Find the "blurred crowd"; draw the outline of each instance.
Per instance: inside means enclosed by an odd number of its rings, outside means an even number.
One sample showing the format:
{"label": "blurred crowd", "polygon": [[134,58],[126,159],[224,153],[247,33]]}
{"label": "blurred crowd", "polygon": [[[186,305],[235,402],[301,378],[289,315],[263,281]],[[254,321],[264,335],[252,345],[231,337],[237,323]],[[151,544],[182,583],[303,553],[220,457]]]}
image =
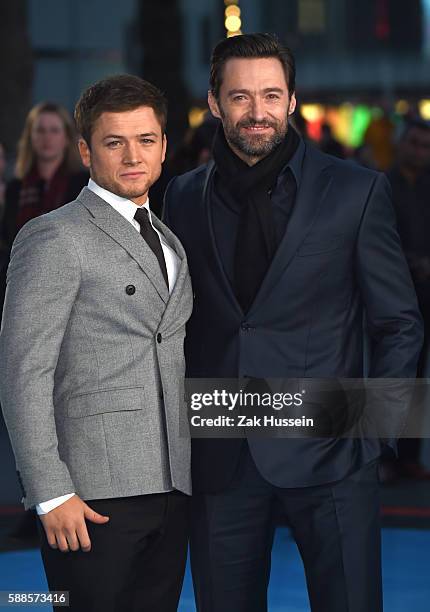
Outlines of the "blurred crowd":
{"label": "blurred crowd", "polygon": [[[311,142],[324,152],[386,173],[392,188],[393,202],[397,217],[399,233],[415,286],[426,330],[426,340],[419,366],[418,377],[429,377],[428,349],[430,333],[430,123],[413,114],[405,116],[400,126],[386,111],[368,125],[362,145],[356,149],[347,149],[337,141],[328,122],[321,125],[320,140]],[[42,102],[31,109],[28,115],[15,151],[5,151],[0,139],[0,309],[3,303],[6,284],[6,272],[12,243],[20,228],[30,219],[58,208],[76,197],[89,178],[79,161],[73,120],[67,110],[56,103]],[[212,142],[219,123],[208,114],[197,128],[188,130],[183,142],[169,153],[161,178],[150,192],[151,207],[157,215],[161,215],[164,190],[172,177],[190,170],[211,159]],[[401,440],[399,459],[385,464],[384,478],[391,481],[399,478],[430,479],[430,473],[420,464],[420,439]],[[310,141],[307,123],[297,110],[292,124],[306,141]],[[6,164],[6,154],[15,160],[12,168]]]}

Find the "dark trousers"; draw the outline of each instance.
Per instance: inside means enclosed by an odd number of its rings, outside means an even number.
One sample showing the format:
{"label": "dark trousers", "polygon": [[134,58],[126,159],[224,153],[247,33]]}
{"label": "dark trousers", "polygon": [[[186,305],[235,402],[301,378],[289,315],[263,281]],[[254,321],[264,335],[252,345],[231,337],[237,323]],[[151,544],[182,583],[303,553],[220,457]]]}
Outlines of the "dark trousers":
{"label": "dark trousers", "polygon": [[380,512],[377,462],[373,462],[341,481],[324,485],[305,488],[277,488],[266,481],[259,473],[245,443],[238,477],[233,487],[218,494],[195,494],[192,499],[191,560],[198,612],[265,612],[267,608],[267,592],[270,570],[270,557],[274,531],[273,505],[280,502],[289,524],[303,560],[312,612],[382,612],[382,600],[380,545]]}
{"label": "dark trousers", "polygon": [[189,497],[177,492],[123,498],[87,501],[88,505],[96,511],[110,517],[110,521],[102,526],[86,521],[92,545],[91,551],[87,553],[81,551],[64,553],[50,548],[41,526],[42,556],[50,590],[64,590],[70,592],[70,611],[78,612],[176,612],[181,591],[186,561],[189,526]]}

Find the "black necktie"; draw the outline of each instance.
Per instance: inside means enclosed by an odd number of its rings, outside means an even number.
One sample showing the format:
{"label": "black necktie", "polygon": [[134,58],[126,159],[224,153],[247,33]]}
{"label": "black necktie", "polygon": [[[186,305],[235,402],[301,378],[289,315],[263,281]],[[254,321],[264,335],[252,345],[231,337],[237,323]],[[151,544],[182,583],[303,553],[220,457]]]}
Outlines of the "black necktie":
{"label": "black necktie", "polygon": [[142,205],[135,213],[134,217],[140,225],[140,233],[157,258],[167,287],[169,287],[167,270],[164,255],[159,237],[157,233],[151,224],[147,209]]}

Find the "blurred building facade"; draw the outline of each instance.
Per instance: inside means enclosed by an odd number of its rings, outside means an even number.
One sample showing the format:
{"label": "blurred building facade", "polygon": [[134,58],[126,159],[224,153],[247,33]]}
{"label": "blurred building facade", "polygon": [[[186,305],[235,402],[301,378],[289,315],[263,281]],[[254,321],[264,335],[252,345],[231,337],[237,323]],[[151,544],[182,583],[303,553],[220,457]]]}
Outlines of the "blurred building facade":
{"label": "blurred building facade", "polygon": [[[262,31],[275,32],[294,50],[297,60],[297,94],[301,102],[342,105],[346,103],[375,105],[388,102],[393,108],[399,100],[408,101],[402,107],[402,112],[407,112],[409,103],[416,104],[422,99],[427,100],[426,113],[430,114],[430,0],[361,0],[357,3],[346,0],[233,0],[240,7],[243,32]],[[143,32],[150,33],[151,66],[154,64],[154,39],[162,50],[177,32],[172,33],[172,20],[167,20],[156,6],[173,7],[182,18],[176,21],[182,43],[178,53],[182,59],[181,85],[178,89],[178,96],[190,106],[204,104],[207,90],[210,53],[214,44],[225,36],[224,19],[225,4],[232,0],[165,0],[126,0],[108,4],[103,0],[29,0],[29,27],[35,62],[33,100],[53,99],[72,109],[82,89],[92,82],[109,74],[126,71],[142,74],[145,64],[145,42]],[[166,89],[170,99],[175,99],[173,84]],[[152,69],[150,77],[157,83],[157,76]],[[166,59],[160,79],[162,87]]]}
{"label": "blurred building facade", "polygon": [[[430,0],[362,0],[355,2],[344,0],[239,0],[243,32],[259,31],[276,32],[296,53],[299,91],[307,98],[320,98],[340,99],[345,95],[392,95],[429,94],[430,54]],[[207,85],[208,61],[209,51],[214,42],[224,35],[223,22],[224,0],[209,0],[203,4],[196,0],[182,0],[187,35],[185,40],[187,61],[185,68],[190,88],[196,97],[202,96]]]}
{"label": "blurred building facade", "polygon": [[113,3],[108,3],[103,0],[28,0],[28,15],[30,39],[33,47],[34,63],[33,103],[48,99],[61,103],[71,110],[83,89],[90,83],[104,76],[126,70],[129,59],[127,55],[129,47],[127,40],[131,32],[136,6],[136,0],[123,0]]}

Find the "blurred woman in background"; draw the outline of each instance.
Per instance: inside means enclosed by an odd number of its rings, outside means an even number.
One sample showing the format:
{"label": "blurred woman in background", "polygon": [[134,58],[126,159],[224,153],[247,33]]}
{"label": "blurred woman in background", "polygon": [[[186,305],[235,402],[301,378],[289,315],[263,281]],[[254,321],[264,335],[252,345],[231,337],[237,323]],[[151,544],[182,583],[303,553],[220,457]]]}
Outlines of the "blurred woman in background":
{"label": "blurred woman in background", "polygon": [[5,208],[3,220],[3,239],[10,248],[15,237],[21,227],[30,219],[53,210],[74,199],[88,180],[88,174],[83,171],[79,158],[73,121],[67,110],[57,104],[49,102],[42,102],[31,109],[27,117],[22,135],[18,145],[18,153],[15,170],[16,177],[7,185],[5,197]]}
{"label": "blurred woman in background", "polygon": [[6,273],[12,244],[18,232],[25,223],[33,218],[53,210],[76,198],[83,186],[87,184],[89,177],[81,165],[78,153],[76,135],[72,118],[66,109],[56,103],[42,102],[33,107],[27,116],[23,131],[18,144],[18,151],[14,178],[6,186],[3,217],[1,225],[0,239],[5,250],[0,277],[0,315],[2,310],[6,285]]}

